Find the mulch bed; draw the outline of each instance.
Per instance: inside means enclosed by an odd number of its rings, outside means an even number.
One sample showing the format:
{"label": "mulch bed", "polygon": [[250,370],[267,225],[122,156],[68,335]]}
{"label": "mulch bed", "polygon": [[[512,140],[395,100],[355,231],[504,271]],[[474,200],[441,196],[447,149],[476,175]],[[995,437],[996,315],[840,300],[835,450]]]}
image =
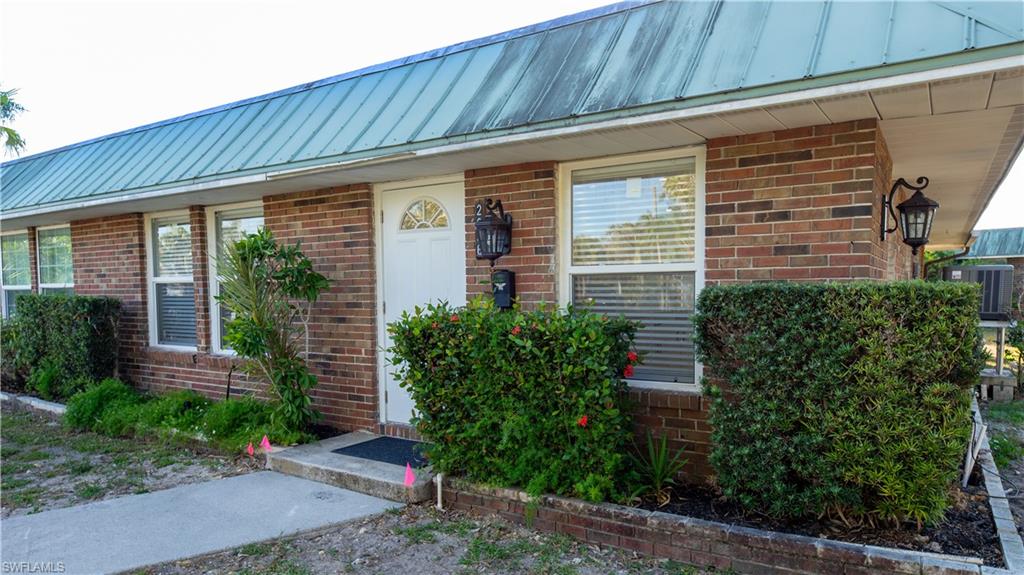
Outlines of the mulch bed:
{"label": "mulch bed", "polygon": [[953,497],[954,503],[941,523],[923,528],[919,533],[912,523],[898,528],[861,526],[850,528],[837,521],[812,519],[787,521],[746,513],[735,503],[724,499],[718,491],[708,486],[688,485],[675,488],[670,502],[660,508],[654,503],[644,503],[641,508],[755,528],[876,546],[981,558],[987,566],[1004,567],[1000,544],[988,503],[981,471],[976,467],[966,489],[957,489]]}

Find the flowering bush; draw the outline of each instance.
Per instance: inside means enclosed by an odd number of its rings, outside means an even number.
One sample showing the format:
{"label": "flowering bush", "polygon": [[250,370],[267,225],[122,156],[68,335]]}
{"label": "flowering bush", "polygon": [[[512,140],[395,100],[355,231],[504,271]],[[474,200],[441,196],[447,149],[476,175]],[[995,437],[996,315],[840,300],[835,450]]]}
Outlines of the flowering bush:
{"label": "flowering bush", "polygon": [[427,454],[435,469],[448,473],[460,473],[479,482],[524,488],[533,495],[550,492],[599,501],[611,496],[627,465],[626,453],[632,434],[621,376],[639,359],[631,352],[636,325],[628,320],[603,317],[580,308],[499,311],[487,300],[479,299],[458,310],[442,304],[418,308],[387,327],[394,343],[390,351],[400,385],[409,390],[418,410],[413,420],[421,434],[431,442]]}

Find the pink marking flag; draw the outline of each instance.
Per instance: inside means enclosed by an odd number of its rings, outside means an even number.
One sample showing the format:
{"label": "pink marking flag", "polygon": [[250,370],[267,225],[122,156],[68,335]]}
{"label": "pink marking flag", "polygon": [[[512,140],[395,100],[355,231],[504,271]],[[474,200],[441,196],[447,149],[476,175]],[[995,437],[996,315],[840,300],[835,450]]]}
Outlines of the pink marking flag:
{"label": "pink marking flag", "polygon": [[268,437],[264,435],[260,443],[260,447],[264,452],[268,453],[272,450]]}
{"label": "pink marking flag", "polygon": [[253,457],[254,453],[254,448],[252,442],[250,441],[247,446],[246,448],[246,452],[249,457]]}
{"label": "pink marking flag", "polygon": [[406,472],[405,470],[404,484],[406,487],[410,487],[415,483],[416,477],[412,469],[410,464],[407,462]]}

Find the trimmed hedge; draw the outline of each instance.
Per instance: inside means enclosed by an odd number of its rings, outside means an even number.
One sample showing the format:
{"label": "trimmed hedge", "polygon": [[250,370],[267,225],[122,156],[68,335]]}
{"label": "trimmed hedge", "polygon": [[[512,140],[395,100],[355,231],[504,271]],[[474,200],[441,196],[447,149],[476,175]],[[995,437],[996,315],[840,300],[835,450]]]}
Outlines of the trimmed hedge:
{"label": "trimmed hedge", "polygon": [[974,285],[915,281],[894,283],[766,284],[709,287],[700,294],[696,324],[697,351],[711,378],[705,380],[705,390],[713,398],[709,416],[714,446],[710,458],[723,492],[749,509],[783,518],[826,513],[845,520],[936,522],[943,515],[962,460],[970,428],[970,397],[980,369],[978,318],[979,289]]}
{"label": "trimmed hedge", "polygon": [[623,319],[609,319],[574,307],[567,310],[496,311],[489,300],[477,299],[464,308],[452,308],[445,304],[421,307],[388,326],[394,345],[390,350],[401,385],[410,392],[418,411],[413,421],[420,433],[432,443],[426,452],[434,468],[447,473],[461,473],[474,480],[491,484],[522,487],[535,496],[547,492],[575,495],[590,500],[603,500],[614,494],[616,481],[628,468],[626,451],[632,436],[622,377],[632,346],[636,325]]}
{"label": "trimmed hedge", "polygon": [[103,297],[27,294],[18,297],[16,324],[18,345],[17,362],[31,370],[37,370],[46,364],[56,370],[56,380],[63,383],[51,390],[37,390],[48,394],[52,398],[65,398],[79,389],[67,389],[70,382],[103,379],[114,375],[117,361],[117,331],[121,306],[118,299]]}

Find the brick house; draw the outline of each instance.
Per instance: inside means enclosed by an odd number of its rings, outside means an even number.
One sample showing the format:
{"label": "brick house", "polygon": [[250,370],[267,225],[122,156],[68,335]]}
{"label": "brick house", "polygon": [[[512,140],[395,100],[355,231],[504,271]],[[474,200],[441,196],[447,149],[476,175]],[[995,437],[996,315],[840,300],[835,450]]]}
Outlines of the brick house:
{"label": "brick house", "polygon": [[473,205],[483,198],[500,199],[514,220],[512,252],[497,264],[514,272],[522,304],[592,302],[596,310],[632,316],[647,323],[638,340],[648,359],[631,382],[638,425],[666,433],[704,474],[709,434],[691,337],[694,300],[703,286],[724,282],[905,279],[910,276],[911,251],[893,234],[883,241],[881,200],[896,178],[930,177],[927,194],[940,203],[929,247],[961,247],[1024,141],[1024,34],[1021,4],[654,2],[621,3],[433,51],[4,163],[0,168],[4,314],[15,313],[17,293],[63,291],[119,297],[124,304],[119,371],[138,387],[158,391],[186,388],[221,398],[227,389],[260,393],[262,385],[239,377],[236,358],[224,344],[213,262],[219,245],[262,224],[287,243],[297,241],[333,284],[318,304],[312,327],[315,404],[332,426],[408,436],[412,403],[389,374],[385,325],[413,305],[441,298],[457,304],[485,290],[487,264],[474,258]]}

